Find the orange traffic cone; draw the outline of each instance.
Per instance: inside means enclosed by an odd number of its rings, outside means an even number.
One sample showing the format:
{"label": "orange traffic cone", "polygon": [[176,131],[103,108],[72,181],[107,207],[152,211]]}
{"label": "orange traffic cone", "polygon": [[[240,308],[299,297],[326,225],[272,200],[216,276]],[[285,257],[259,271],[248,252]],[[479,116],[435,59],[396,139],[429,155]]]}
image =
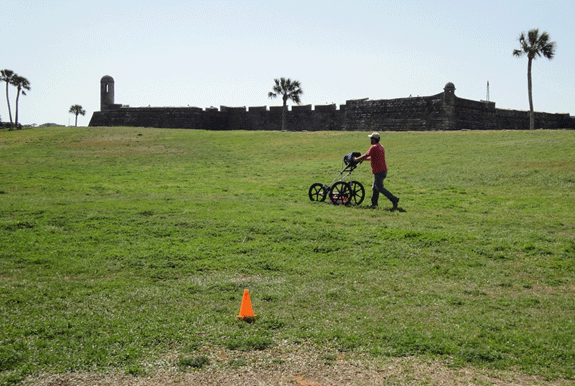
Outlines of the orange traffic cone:
{"label": "orange traffic cone", "polygon": [[254,314],[248,290],[246,289],[245,288],[239,314],[237,317],[238,319],[247,321],[251,321],[255,320],[256,315]]}

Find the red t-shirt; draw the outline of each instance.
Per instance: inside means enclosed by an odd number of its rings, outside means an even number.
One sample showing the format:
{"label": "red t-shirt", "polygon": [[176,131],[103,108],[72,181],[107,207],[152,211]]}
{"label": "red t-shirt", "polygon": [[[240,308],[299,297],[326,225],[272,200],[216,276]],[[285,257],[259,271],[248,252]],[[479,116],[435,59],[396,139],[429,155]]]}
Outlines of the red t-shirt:
{"label": "red t-shirt", "polygon": [[385,156],[385,151],[383,147],[380,143],[376,143],[369,148],[366,154],[370,157],[372,173],[375,174],[388,170],[386,165]]}

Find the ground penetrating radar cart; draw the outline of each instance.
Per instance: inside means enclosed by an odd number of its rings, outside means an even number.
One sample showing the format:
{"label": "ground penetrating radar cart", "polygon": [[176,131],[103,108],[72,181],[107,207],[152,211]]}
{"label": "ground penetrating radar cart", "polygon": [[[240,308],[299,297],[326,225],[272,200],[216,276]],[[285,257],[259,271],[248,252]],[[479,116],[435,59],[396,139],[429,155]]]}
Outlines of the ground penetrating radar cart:
{"label": "ground penetrating radar cart", "polygon": [[316,182],[310,186],[308,194],[311,201],[316,201],[323,202],[329,196],[329,202],[336,205],[360,205],[363,201],[365,197],[365,190],[362,184],[357,181],[351,180],[351,172],[363,161],[354,162],[354,157],[360,157],[361,153],[357,152],[353,152],[343,156],[343,161],[344,167],[329,185]]}

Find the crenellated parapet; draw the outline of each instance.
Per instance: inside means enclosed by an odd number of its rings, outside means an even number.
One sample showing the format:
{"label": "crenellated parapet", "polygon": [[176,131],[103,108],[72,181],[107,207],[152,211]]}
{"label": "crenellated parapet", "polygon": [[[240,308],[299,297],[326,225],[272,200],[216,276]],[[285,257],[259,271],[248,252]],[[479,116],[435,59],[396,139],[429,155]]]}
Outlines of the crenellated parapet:
{"label": "crenellated parapet", "polygon": [[[443,92],[432,96],[400,98],[383,100],[358,99],[346,101],[345,105],[299,105],[288,108],[286,116],[287,129],[291,131],[424,131],[529,129],[529,113],[524,111],[496,109],[494,102],[467,100],[456,96],[454,83],[448,82],[445,86]],[[94,112],[89,126],[124,126],[215,130],[281,130],[282,106],[229,107],[225,106],[205,108],[193,107],[131,107],[114,104],[114,79],[106,74],[101,80],[101,111]],[[549,129],[575,129],[575,118],[567,114],[535,113],[536,128]]]}

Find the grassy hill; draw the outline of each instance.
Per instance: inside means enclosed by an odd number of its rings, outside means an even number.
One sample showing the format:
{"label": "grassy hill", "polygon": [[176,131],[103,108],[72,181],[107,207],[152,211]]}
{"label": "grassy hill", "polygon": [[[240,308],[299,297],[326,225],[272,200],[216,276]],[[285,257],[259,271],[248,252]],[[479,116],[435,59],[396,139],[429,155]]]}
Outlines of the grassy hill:
{"label": "grassy hill", "polygon": [[[575,378],[575,131],[459,132],[430,132],[382,133],[389,169],[386,187],[401,198],[399,211],[390,211],[391,203],[380,197],[380,210],[365,209],[370,195],[371,175],[368,163],[361,164],[353,176],[368,189],[365,203],[357,207],[343,207],[310,201],[307,192],[313,182],[329,183],[341,168],[343,155],[370,147],[366,132],[217,132],[132,128],[40,128],[0,134],[0,380],[11,384],[34,372],[103,371],[114,369],[137,375],[155,371],[151,363],[171,352],[183,362],[202,359],[194,353],[205,347],[221,347],[241,351],[264,350],[284,341],[293,346],[310,342],[337,352],[357,352],[376,357],[415,356],[441,358],[454,366],[508,369],[553,378]],[[250,324],[236,320],[244,289],[249,289],[257,321]]]}

